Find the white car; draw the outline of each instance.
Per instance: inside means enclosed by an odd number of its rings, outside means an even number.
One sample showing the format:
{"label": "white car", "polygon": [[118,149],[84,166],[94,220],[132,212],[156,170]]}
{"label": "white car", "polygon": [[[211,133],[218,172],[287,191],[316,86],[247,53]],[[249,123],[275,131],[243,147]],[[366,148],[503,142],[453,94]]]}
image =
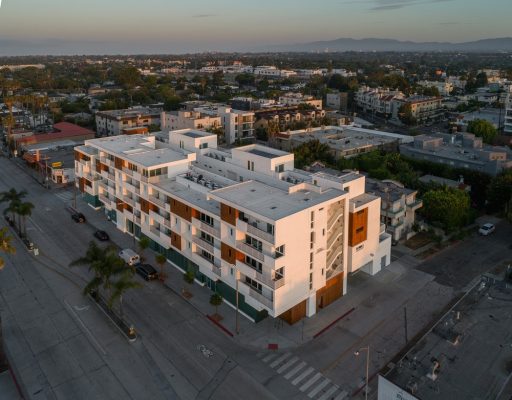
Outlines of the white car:
{"label": "white car", "polygon": [[482,226],[481,226],[478,233],[484,236],[490,235],[493,231],[494,233],[495,228],[494,224],[488,223],[487,223]]}

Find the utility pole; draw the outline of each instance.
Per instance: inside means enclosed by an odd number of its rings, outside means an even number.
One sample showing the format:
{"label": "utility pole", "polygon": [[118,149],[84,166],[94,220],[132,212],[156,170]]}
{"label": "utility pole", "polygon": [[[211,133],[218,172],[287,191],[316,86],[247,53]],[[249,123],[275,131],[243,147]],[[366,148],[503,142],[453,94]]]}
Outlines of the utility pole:
{"label": "utility pole", "polygon": [[404,307],[404,327],[405,333],[405,344],[409,343],[408,342],[408,331],[407,314],[407,307]]}
{"label": "utility pole", "polygon": [[239,334],[239,272],[235,264],[235,269],[236,289],[236,326],[235,328],[236,334]]}

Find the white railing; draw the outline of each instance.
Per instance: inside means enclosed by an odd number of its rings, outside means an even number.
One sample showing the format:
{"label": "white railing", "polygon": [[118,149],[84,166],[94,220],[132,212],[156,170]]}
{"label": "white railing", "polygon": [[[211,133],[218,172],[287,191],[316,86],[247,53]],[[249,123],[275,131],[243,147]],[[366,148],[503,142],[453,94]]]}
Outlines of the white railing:
{"label": "white railing", "polygon": [[253,235],[270,243],[273,244],[275,243],[275,237],[271,234],[260,229],[248,223],[247,226],[247,232]]}
{"label": "white railing", "polygon": [[251,246],[243,242],[239,241],[237,241],[236,247],[238,249],[263,262],[265,261],[265,257],[263,253]]}
{"label": "white railing", "polygon": [[198,219],[194,218],[193,221],[193,225],[203,231],[209,234],[218,238],[220,238],[220,229],[212,226],[203,222]]}
{"label": "white railing", "polygon": [[273,307],[273,300],[268,298],[263,295],[246,283],[242,281],[239,282],[246,286],[249,290],[249,296],[267,307],[272,309]]}
{"label": "white railing", "polygon": [[194,243],[206,250],[213,255],[214,253],[214,246],[206,241],[197,236],[193,236],[192,239],[193,243]]}
{"label": "white railing", "polygon": [[339,212],[330,217],[328,221],[327,228],[328,231],[331,230],[335,223],[341,218],[343,218],[344,214],[343,212]]}
{"label": "white railing", "polygon": [[333,246],[331,245],[335,244],[338,238],[343,235],[344,231],[343,226],[339,226],[339,228],[334,231],[329,237],[327,243],[327,250],[328,250]]}
{"label": "white railing", "polygon": [[152,195],[149,195],[149,201],[153,203],[162,208],[166,208],[165,207],[166,202],[161,199],[156,197]]}

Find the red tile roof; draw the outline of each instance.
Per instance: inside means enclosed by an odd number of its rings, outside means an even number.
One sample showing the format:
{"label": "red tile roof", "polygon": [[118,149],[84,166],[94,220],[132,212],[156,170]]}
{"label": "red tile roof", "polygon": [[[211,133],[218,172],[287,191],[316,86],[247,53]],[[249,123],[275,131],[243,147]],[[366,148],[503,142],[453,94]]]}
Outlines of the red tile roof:
{"label": "red tile roof", "polygon": [[93,131],[68,122],[62,122],[54,124],[55,132],[48,133],[44,134],[38,134],[21,138],[16,141],[20,144],[29,144],[52,141],[70,139],[77,137],[90,136],[90,138],[94,138],[95,134]]}

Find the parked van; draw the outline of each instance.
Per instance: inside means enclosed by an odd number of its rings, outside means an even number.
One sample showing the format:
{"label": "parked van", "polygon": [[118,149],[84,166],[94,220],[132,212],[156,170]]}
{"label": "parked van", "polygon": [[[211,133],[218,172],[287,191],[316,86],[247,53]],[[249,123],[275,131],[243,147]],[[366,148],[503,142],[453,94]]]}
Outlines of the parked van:
{"label": "parked van", "polygon": [[123,249],[123,250],[119,252],[119,257],[125,261],[129,266],[134,266],[139,264],[140,262],[140,257],[134,250],[130,249]]}

